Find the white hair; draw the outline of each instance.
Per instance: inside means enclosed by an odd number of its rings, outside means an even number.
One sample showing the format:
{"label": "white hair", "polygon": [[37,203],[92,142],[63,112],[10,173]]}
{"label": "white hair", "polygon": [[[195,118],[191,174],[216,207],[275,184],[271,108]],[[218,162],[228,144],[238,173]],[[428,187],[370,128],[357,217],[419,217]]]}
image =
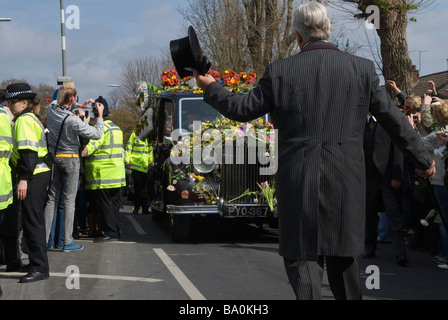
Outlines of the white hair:
{"label": "white hair", "polygon": [[322,40],[328,40],[330,36],[331,25],[329,17],[325,6],[320,3],[313,2],[309,2],[299,6],[294,13],[293,28],[296,32],[298,32],[305,42],[315,41]]}

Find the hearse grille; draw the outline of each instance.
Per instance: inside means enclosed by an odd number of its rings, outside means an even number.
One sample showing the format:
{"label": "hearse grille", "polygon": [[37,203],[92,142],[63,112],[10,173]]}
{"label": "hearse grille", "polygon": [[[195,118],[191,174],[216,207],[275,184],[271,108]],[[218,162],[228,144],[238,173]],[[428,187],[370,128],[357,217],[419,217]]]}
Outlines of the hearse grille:
{"label": "hearse grille", "polygon": [[[236,147],[234,142],[233,153],[229,154],[224,152],[221,168],[221,176],[222,180],[221,185],[221,194],[225,202],[227,202],[240,196],[248,189],[252,192],[261,190],[260,189],[256,182],[260,184],[265,181],[269,181],[273,176],[260,175],[260,168],[266,167],[266,165],[262,165],[258,162],[258,158],[252,152],[254,151],[247,147]],[[249,196],[245,196],[231,202],[233,204],[243,204],[254,203],[257,196],[253,194]],[[260,204],[265,203],[264,199],[257,197]]]}

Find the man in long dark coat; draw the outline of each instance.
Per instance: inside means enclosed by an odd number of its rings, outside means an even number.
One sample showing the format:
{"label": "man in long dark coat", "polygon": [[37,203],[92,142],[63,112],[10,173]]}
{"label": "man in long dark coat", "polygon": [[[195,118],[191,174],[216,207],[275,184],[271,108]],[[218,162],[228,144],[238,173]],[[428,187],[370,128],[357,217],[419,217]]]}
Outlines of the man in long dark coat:
{"label": "man in long dark coat", "polygon": [[205,101],[229,118],[240,121],[252,120],[267,113],[271,114],[272,121],[278,132],[278,170],[276,176],[280,239],[280,255],[284,257],[286,271],[297,299],[320,299],[323,274],[325,262],[331,289],[336,299],[360,299],[362,295],[357,257],[363,252],[365,226],[365,162],[363,150],[363,137],[365,121],[368,111],[372,113],[394,142],[404,154],[414,161],[419,175],[431,179],[435,172],[434,164],[419,137],[385,91],[379,85],[379,80],[372,61],[339,51],[336,46],[328,43],[331,27],[326,8],[319,3],[311,2],[300,6],[295,12],[293,26],[301,51],[293,56],[270,64],[256,87],[247,95],[230,93],[210,76],[195,75],[198,85],[205,90]]}

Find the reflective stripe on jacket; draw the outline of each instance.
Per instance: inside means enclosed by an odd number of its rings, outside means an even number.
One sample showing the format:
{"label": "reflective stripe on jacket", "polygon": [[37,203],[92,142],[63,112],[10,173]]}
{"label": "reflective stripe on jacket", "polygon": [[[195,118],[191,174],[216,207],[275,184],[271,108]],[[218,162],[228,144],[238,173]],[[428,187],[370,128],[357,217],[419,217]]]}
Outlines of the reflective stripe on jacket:
{"label": "reflective stripe on jacket", "polygon": [[0,210],[6,209],[13,201],[13,191],[12,184],[11,169],[9,164],[9,160],[12,154],[13,146],[12,132],[11,130],[10,119],[8,115],[4,109],[0,105]]}
{"label": "reflective stripe on jacket", "polygon": [[20,157],[19,150],[29,150],[37,152],[39,161],[33,172],[34,175],[44,172],[50,171],[50,169],[43,161],[48,152],[47,147],[47,143],[43,125],[33,113],[29,112],[18,117],[13,126],[12,132],[13,134],[13,151],[11,159],[14,166],[16,166],[17,162]]}
{"label": "reflective stripe on jacket", "polygon": [[123,134],[120,128],[111,121],[107,119],[104,123],[102,139],[96,140],[90,140],[89,144],[86,147],[88,152],[85,163],[86,181],[85,189],[89,190],[118,188],[126,185],[125,170],[123,159]]}

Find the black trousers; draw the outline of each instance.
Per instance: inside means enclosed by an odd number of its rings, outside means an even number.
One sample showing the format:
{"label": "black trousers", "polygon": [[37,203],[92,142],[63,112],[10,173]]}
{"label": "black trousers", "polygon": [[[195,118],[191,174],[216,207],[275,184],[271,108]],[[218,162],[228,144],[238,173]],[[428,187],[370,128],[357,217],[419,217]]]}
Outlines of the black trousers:
{"label": "black trousers", "polygon": [[27,253],[30,261],[30,272],[36,272],[49,273],[49,267],[46,248],[46,234],[44,208],[47,198],[47,189],[49,185],[51,174],[50,172],[45,172],[33,176],[31,180],[28,181],[28,186],[26,198],[21,201],[21,207],[23,227],[23,235],[28,251]]}
{"label": "black trousers", "polygon": [[321,293],[323,276],[325,265],[331,290],[336,300],[362,300],[362,291],[360,278],[360,274],[357,257],[347,257],[319,256],[317,261],[290,260],[284,257],[284,262],[285,268],[288,278],[296,296],[296,300],[321,300]]}
{"label": "black trousers", "polygon": [[113,238],[119,238],[120,236],[118,221],[121,199],[121,188],[112,188],[110,189],[104,189],[92,190],[92,198],[95,204],[95,208],[99,216],[100,220],[101,228],[104,233],[104,235]]}
{"label": "black trousers", "polygon": [[144,214],[148,213],[149,208],[148,189],[147,177],[147,173],[137,171],[133,170],[131,172],[134,184],[134,213],[138,213],[141,206],[143,215]]}
{"label": "black trousers", "polygon": [[404,234],[404,225],[402,213],[402,195],[401,188],[397,190],[392,189],[389,181],[383,179],[381,175],[373,175],[367,174],[366,205],[366,226],[365,251],[371,253],[375,253],[377,247],[378,229],[378,223],[379,221],[378,212],[383,210],[386,214],[389,233],[392,243],[393,253],[395,257],[406,257],[406,246]]}
{"label": "black trousers", "polygon": [[22,228],[22,222],[20,202],[15,195],[14,198],[13,203],[9,205],[6,209],[0,211],[0,247],[3,247],[4,258],[4,262],[7,266],[7,270],[12,270],[17,269],[21,267],[21,254],[19,244],[19,235]]}

